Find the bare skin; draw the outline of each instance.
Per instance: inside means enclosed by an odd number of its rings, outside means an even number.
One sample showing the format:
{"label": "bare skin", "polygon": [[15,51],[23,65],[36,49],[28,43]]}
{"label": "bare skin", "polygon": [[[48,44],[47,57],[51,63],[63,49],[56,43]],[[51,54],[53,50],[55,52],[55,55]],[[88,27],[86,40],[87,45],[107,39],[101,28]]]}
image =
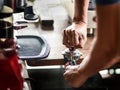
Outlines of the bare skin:
{"label": "bare skin", "polygon": [[75,11],[74,9],[75,13],[73,18],[73,22],[72,25],[65,29],[63,33],[64,33],[63,36],[63,43],[66,47],[71,48],[71,47],[80,48],[84,47],[84,45],[87,39],[87,13],[89,0],[75,0]]}
{"label": "bare skin", "polygon": [[120,3],[115,3],[117,4],[107,5],[98,5],[96,6],[97,16],[97,36],[94,41],[94,44],[90,53],[82,62],[80,65],[74,66],[67,66],[64,75],[65,79],[68,83],[70,85],[73,87],[80,87],[87,79],[87,78],[101,70],[108,68],[113,65],[120,62],[120,28]]}

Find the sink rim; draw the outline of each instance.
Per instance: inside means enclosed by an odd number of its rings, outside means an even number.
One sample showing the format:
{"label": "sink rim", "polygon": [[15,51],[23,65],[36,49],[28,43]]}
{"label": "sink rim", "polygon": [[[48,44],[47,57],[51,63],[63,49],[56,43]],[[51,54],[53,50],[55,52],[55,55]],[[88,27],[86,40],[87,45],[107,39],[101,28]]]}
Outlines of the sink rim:
{"label": "sink rim", "polygon": [[[19,45],[18,39],[21,38],[34,38],[41,39],[44,45],[44,47],[39,54],[40,55],[32,56],[23,56],[25,55],[20,56],[18,52],[18,54],[19,58],[23,60],[27,60],[36,59],[41,59],[45,58],[49,55],[50,51],[50,47],[46,40],[43,36],[33,35],[18,35],[16,36],[18,45]],[[19,53],[19,48],[18,51]],[[43,47],[43,46],[42,45],[42,47]]]}

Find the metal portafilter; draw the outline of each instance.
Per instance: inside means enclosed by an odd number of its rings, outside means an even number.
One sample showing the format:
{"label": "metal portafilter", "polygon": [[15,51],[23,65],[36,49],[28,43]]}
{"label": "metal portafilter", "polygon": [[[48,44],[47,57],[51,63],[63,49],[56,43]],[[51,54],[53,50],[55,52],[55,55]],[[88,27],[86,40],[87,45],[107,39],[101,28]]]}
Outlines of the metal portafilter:
{"label": "metal portafilter", "polygon": [[67,63],[68,61],[70,65],[76,65],[76,61],[79,60],[82,55],[82,54],[79,50],[72,48],[69,48],[65,49],[62,53],[63,57],[64,55],[64,59]]}

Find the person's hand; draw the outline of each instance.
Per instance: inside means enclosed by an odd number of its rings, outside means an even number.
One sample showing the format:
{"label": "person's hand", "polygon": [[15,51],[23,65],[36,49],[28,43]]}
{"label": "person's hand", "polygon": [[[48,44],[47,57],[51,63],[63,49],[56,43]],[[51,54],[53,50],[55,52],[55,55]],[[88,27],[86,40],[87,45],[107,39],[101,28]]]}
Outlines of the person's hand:
{"label": "person's hand", "polygon": [[79,48],[83,48],[86,42],[87,38],[87,24],[83,22],[79,22],[81,23],[74,23],[70,26],[65,29],[63,33],[63,43],[66,47],[71,48],[72,47]]}
{"label": "person's hand", "polygon": [[68,84],[73,87],[76,88],[80,87],[86,80],[86,77],[88,76],[84,75],[85,74],[81,71],[80,73],[79,66],[79,65],[72,66],[68,65],[69,66],[66,66],[64,74],[64,77]]}

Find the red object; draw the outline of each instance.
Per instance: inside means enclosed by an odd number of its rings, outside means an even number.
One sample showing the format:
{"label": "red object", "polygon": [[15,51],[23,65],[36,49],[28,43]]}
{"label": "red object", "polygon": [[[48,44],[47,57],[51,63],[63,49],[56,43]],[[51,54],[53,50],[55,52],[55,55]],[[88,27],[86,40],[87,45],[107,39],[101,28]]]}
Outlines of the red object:
{"label": "red object", "polygon": [[69,62],[68,61],[65,65],[65,67],[69,66]]}
{"label": "red object", "polygon": [[[18,62],[18,58],[15,48],[13,49],[15,50],[8,52],[7,51],[7,56],[5,55],[6,58],[4,59],[0,59],[0,90],[10,90],[8,89],[13,90],[23,90],[23,77],[21,75],[21,66]],[[12,42],[13,44],[13,39],[8,39],[10,40],[6,40],[4,43],[0,41],[0,47],[1,47],[3,48],[2,46],[4,45],[4,48],[9,48],[8,47],[8,44],[9,46]],[[4,56],[4,53],[3,54]]]}

